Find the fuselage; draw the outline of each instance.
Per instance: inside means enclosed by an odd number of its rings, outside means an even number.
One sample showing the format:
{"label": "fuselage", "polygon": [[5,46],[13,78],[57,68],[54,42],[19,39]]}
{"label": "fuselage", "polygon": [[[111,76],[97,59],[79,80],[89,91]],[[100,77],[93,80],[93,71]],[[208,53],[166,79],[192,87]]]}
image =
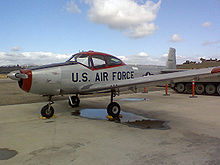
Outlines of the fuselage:
{"label": "fuselage", "polygon": [[28,78],[19,80],[19,85],[24,91],[37,94],[44,95],[52,95],[73,94],[82,93],[83,89],[91,86],[95,84],[109,83],[129,80],[141,75],[137,73],[130,67],[126,65],[119,59],[113,56],[106,54],[98,52],[88,51],[90,52],[82,52],[74,55],[67,61],[63,63],[52,64],[23,70],[20,70],[20,73],[28,75]]}
{"label": "fuselage", "polygon": [[29,92],[44,95],[52,95],[67,94],[80,93],[81,91],[81,87],[84,86],[88,86],[92,84],[111,83],[111,81],[121,81],[134,78],[134,72],[131,68],[126,66],[126,65],[108,68],[95,70],[92,70],[79,63],[75,63],[71,65],[68,65],[60,66],[49,68],[32,70],[32,83]]}

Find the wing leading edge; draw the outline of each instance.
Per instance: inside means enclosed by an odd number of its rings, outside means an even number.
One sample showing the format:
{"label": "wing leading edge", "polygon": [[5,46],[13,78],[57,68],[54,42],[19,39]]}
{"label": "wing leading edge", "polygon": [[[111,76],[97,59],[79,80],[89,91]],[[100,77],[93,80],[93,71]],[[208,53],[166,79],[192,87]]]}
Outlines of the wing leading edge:
{"label": "wing leading edge", "polygon": [[211,67],[213,68],[198,69],[172,73],[165,74],[153,75],[147,77],[143,77],[137,78],[130,80],[119,81],[117,82],[111,81],[107,83],[103,84],[91,84],[88,86],[82,86],[80,90],[83,93],[101,91],[114,89],[127,90],[133,88],[140,88],[150,86],[152,86],[170,84],[174,82],[179,82],[185,80],[197,80],[201,78],[211,77],[220,75],[220,67]]}

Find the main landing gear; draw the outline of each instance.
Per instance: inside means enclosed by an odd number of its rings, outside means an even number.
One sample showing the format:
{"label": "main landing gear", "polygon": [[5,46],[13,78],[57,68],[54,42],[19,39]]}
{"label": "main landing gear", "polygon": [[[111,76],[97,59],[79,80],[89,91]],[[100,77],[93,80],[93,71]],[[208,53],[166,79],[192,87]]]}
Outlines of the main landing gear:
{"label": "main landing gear", "polygon": [[[121,108],[120,110],[120,105],[118,103],[114,102],[113,103],[113,98],[117,95],[119,95],[119,91],[113,90],[111,90],[111,101],[109,105],[107,107],[107,111],[108,115],[113,117],[114,118],[118,118],[120,114]],[[74,96],[69,96],[69,100],[68,102],[71,107],[78,107],[80,103],[80,99],[79,99],[78,95]]]}
{"label": "main landing gear", "polygon": [[110,103],[107,107],[107,111],[108,115],[113,117],[114,118],[118,118],[121,110],[120,107],[120,105],[118,103],[114,102],[113,103],[113,98],[117,95],[119,95],[119,91],[117,92],[114,90],[112,90],[111,93],[111,102]]}
{"label": "main landing gear", "polygon": [[[107,107],[107,111],[108,115],[115,119],[119,118],[121,109],[119,104],[115,102],[113,102],[113,98],[117,95],[119,95],[119,91],[113,90],[111,90],[111,101],[109,105]],[[52,101],[52,96],[49,96],[49,103],[43,107],[42,106],[41,113],[42,117],[44,117],[48,119],[54,116],[54,109],[51,105],[55,103]],[[78,95],[74,96],[69,96],[68,102],[71,107],[78,107],[80,103],[80,99],[79,99]]]}
{"label": "main landing gear", "polygon": [[80,99],[79,99],[78,95],[74,96],[69,96],[69,100],[68,98],[69,101],[68,102],[71,107],[78,107],[80,103]]}

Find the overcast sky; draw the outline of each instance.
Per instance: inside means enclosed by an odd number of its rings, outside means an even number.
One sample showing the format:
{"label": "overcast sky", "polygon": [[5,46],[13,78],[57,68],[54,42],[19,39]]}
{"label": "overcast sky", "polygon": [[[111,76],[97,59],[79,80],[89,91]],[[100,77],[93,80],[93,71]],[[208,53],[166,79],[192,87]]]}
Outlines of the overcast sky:
{"label": "overcast sky", "polygon": [[220,58],[220,0],[200,0],[198,1],[186,0],[91,0],[0,0],[0,65],[33,64],[45,64],[65,61],[70,56],[80,51],[94,50],[111,54],[123,59],[127,64],[142,64],[165,65],[166,57],[170,47],[176,48],[177,56],[177,62],[181,63],[187,60],[197,60],[201,57],[206,58]]}

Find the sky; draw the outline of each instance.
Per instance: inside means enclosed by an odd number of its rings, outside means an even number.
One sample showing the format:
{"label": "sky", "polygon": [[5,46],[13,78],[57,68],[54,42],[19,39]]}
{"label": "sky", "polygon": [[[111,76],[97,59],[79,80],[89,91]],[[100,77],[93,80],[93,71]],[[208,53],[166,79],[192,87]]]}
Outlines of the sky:
{"label": "sky", "polygon": [[215,58],[220,59],[220,0],[201,0],[197,1],[193,0],[0,0],[0,66],[7,65],[39,65],[57,62],[62,62],[66,60],[73,54],[83,51],[93,50],[110,54],[118,57],[128,64],[157,65],[165,65],[167,54],[170,47],[176,48],[177,62],[180,64],[187,60],[197,61],[201,58]]}

